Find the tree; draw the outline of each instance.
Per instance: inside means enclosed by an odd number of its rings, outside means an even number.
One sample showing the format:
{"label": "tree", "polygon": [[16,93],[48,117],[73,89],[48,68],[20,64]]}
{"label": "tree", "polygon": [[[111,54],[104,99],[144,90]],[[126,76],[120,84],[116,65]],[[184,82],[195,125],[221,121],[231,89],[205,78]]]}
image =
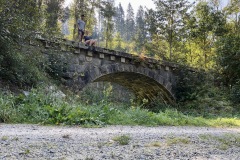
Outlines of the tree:
{"label": "tree", "polygon": [[142,50],[144,45],[146,41],[146,37],[147,33],[146,34],[145,18],[145,13],[142,6],[140,6],[137,12],[136,19],[136,24],[135,28],[136,32],[135,37],[136,47],[136,49],[139,53]]}
{"label": "tree", "polygon": [[113,3],[107,1],[103,1],[105,2],[102,2],[101,11],[102,16],[105,18],[104,21],[105,35],[104,33],[105,37],[105,47],[108,48],[108,44],[112,41],[113,35],[114,24],[113,23],[113,19],[112,19],[116,12],[115,13],[115,8],[113,4]]}
{"label": "tree", "polygon": [[67,35],[69,35],[68,21],[70,17],[70,11],[69,7],[67,7],[63,10],[62,19],[61,17],[62,27],[62,34]]}
{"label": "tree", "polygon": [[[28,39],[32,34],[32,33],[41,29],[40,20],[42,16],[40,14],[37,2],[32,0],[17,0],[13,1],[5,0],[0,0],[0,75],[1,79],[3,79],[16,84],[23,85],[32,85],[36,84],[36,80],[38,77],[37,72],[38,70],[36,61],[34,61],[34,55],[30,56],[25,53],[20,51],[21,45],[24,41],[24,39]],[[35,65],[31,65],[31,69],[29,66],[33,63]]]}
{"label": "tree", "polygon": [[117,46],[113,49],[120,51],[124,51],[126,50],[122,47],[123,39],[122,39],[120,34],[118,31],[115,37],[116,45]]}
{"label": "tree", "polygon": [[60,18],[60,16],[62,12],[62,7],[64,0],[46,0],[46,4],[47,6],[46,10],[47,14],[46,21],[46,26],[47,30],[56,30],[58,27],[57,23],[59,18]]}
{"label": "tree", "polygon": [[123,37],[124,34],[125,20],[124,21],[125,16],[124,11],[120,2],[117,8],[116,6],[115,24],[116,28],[116,32],[119,32],[121,37]]}
{"label": "tree", "polygon": [[156,13],[153,9],[149,9],[149,11],[148,9],[146,13],[145,11],[145,24],[147,32],[148,32],[149,38],[151,41],[153,38],[153,36],[157,34],[157,24],[156,26],[157,22],[157,19],[155,19],[156,15]]}
{"label": "tree", "polygon": [[156,17],[155,18],[156,20],[156,24],[155,24],[158,30],[158,35],[163,39],[167,41],[169,45],[169,59],[172,59],[173,55],[173,48],[176,47],[177,42],[181,40],[183,31],[182,29],[184,25],[184,19],[186,16],[190,7],[189,2],[186,0],[177,0],[179,1],[171,0],[153,0],[156,5],[156,9],[155,14],[151,14]]}
{"label": "tree", "polygon": [[240,35],[240,1],[238,0],[231,0],[228,5],[228,6],[223,9],[227,12],[226,13],[233,24],[231,28],[232,32],[234,32],[236,34]]}
{"label": "tree", "polygon": [[[239,100],[240,92],[240,46],[240,37],[239,35],[234,33],[230,33],[230,34],[224,36],[219,39],[217,45],[217,52],[218,58],[217,56],[217,61],[219,65],[219,70],[222,75],[222,83],[230,89],[230,99],[233,103],[234,105],[239,104],[240,104],[240,98]],[[240,109],[238,106],[238,110]]]}
{"label": "tree", "polygon": [[205,2],[201,2],[196,5],[196,6],[193,11],[192,16],[190,19],[191,22],[189,27],[190,29],[192,40],[194,40],[196,44],[200,47],[201,51],[200,56],[201,59],[199,63],[203,65],[205,69],[209,68],[212,64],[212,60],[214,56],[214,52],[212,50],[213,46],[216,41],[216,37],[223,35],[226,31],[225,28],[226,20],[222,12],[220,11],[215,10]]}
{"label": "tree", "polygon": [[156,23],[157,25],[156,12],[152,9],[150,9],[145,12],[145,25],[147,33],[147,37],[146,37],[148,40],[145,45],[145,49],[147,50],[147,54],[150,56],[154,57],[158,59],[166,59],[165,56],[166,58],[168,48],[166,43],[158,34],[157,36],[158,30]]}
{"label": "tree", "polygon": [[135,32],[135,28],[134,15],[134,11],[130,3],[128,5],[126,19],[125,38],[126,41],[130,41],[133,37]]}
{"label": "tree", "polygon": [[233,32],[232,34],[224,36],[219,40],[217,44],[218,63],[221,67],[222,74],[224,75],[225,83],[226,84],[229,86],[230,85],[236,84],[240,79],[240,46],[240,36],[236,35]]}
{"label": "tree", "polygon": [[92,31],[96,22],[95,15],[95,8],[99,6],[98,2],[97,2],[94,0],[74,0],[74,2],[71,7],[72,12],[74,19],[73,34],[73,38],[74,40],[77,39],[78,33],[77,21],[80,17],[80,15],[84,14],[86,18],[86,28],[90,31]]}

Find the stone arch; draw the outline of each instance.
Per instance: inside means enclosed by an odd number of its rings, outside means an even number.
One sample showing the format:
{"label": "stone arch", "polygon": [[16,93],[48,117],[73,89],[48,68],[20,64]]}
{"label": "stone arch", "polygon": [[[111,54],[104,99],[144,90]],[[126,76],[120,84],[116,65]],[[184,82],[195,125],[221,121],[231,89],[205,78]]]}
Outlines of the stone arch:
{"label": "stone arch", "polygon": [[85,82],[85,84],[82,88],[89,83],[96,82],[104,81],[116,83],[126,88],[134,93],[139,100],[145,99],[152,101],[160,94],[164,101],[172,104],[175,100],[173,92],[172,93],[171,76],[168,72],[163,69],[161,70],[154,70],[141,66],[136,67],[136,66],[129,64],[116,63],[114,64],[105,64],[98,67],[90,65],[86,69],[84,75],[81,80]]}

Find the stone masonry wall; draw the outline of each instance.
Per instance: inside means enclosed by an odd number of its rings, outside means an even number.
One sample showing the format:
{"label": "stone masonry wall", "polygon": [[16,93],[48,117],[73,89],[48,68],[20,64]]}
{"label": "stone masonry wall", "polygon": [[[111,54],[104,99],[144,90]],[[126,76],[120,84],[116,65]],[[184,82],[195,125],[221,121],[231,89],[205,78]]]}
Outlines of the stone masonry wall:
{"label": "stone masonry wall", "polygon": [[155,99],[159,94],[163,101],[172,102],[176,99],[173,90],[175,83],[176,85],[174,71],[178,67],[174,64],[145,57],[141,57],[122,52],[96,47],[94,51],[83,44],[72,41],[64,40],[55,40],[49,41],[39,37],[30,39],[30,46],[40,49],[48,58],[52,55],[60,60],[58,65],[62,67],[61,72],[61,79],[62,83],[76,91],[80,90],[88,84],[92,82],[105,81],[117,83],[125,87],[131,91],[140,99],[147,99],[151,101]]}

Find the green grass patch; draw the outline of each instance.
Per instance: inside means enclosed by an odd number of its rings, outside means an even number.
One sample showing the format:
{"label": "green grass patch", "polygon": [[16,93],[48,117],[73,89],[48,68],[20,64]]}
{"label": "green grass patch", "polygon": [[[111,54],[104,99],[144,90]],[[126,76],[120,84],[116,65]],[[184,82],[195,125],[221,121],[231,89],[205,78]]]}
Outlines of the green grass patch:
{"label": "green grass patch", "polygon": [[177,144],[189,144],[190,143],[190,139],[186,138],[176,137],[168,137],[166,140],[166,144],[169,146]]}
{"label": "green grass patch", "polygon": [[128,145],[131,139],[130,136],[126,135],[120,135],[122,136],[117,136],[112,139],[117,142],[121,145]]}

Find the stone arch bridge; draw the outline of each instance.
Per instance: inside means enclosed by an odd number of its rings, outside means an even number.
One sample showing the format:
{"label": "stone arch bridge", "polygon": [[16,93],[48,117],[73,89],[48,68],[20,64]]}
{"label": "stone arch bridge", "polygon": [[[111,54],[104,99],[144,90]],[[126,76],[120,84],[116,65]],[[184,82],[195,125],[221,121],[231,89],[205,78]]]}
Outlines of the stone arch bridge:
{"label": "stone arch bridge", "polygon": [[145,98],[152,101],[160,97],[166,102],[171,103],[175,103],[175,95],[174,88],[176,85],[176,78],[175,73],[178,65],[164,61],[159,61],[155,59],[133,55],[127,53],[96,47],[94,51],[82,43],[66,40],[54,40],[50,41],[38,36],[37,38],[30,39],[30,46],[34,49],[38,48],[48,57],[53,66],[55,66],[55,70],[61,78],[61,81],[67,86],[77,91],[81,90],[83,88],[88,84],[94,82],[104,81],[116,83],[126,88],[134,93],[137,98],[141,100]]}

